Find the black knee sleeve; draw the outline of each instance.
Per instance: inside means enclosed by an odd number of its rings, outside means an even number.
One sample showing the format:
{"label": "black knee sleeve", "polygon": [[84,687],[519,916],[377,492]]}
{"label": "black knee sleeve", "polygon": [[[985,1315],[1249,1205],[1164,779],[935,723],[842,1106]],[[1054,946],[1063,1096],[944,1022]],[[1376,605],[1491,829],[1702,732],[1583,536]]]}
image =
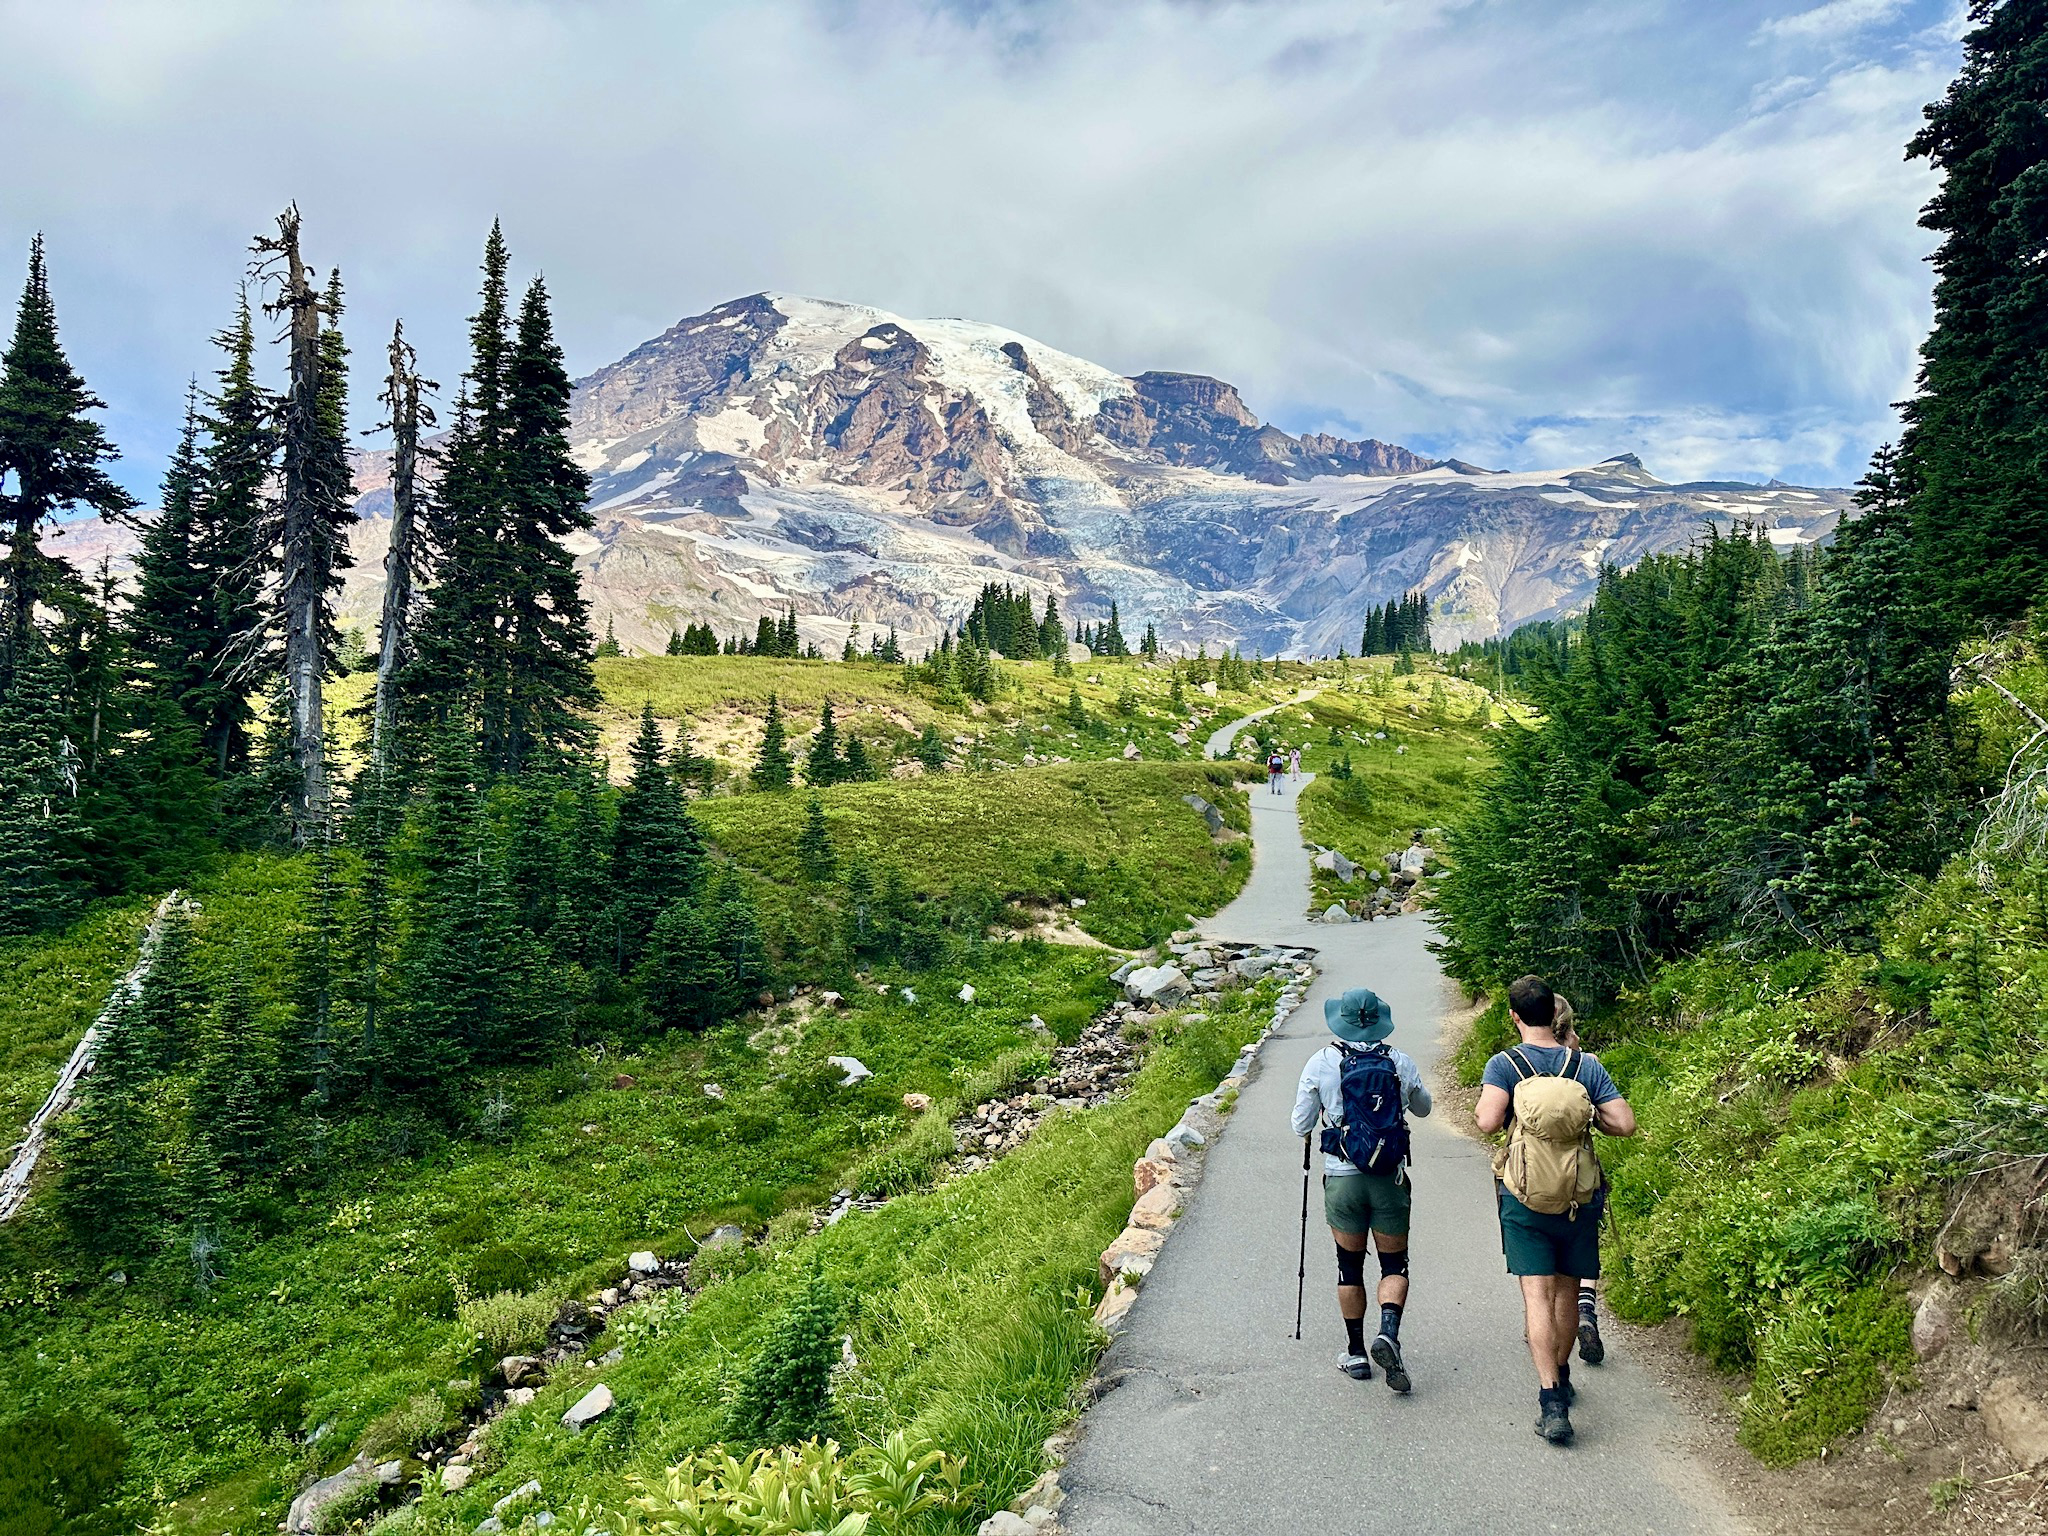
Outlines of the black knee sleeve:
{"label": "black knee sleeve", "polygon": [[1409,1267],[1407,1249],[1394,1252],[1380,1250],[1377,1255],[1382,1278],[1388,1278],[1407,1275]]}
{"label": "black knee sleeve", "polygon": [[1364,1283],[1364,1263],[1365,1255],[1362,1250],[1348,1250],[1340,1246],[1337,1250],[1338,1285],[1362,1287]]}

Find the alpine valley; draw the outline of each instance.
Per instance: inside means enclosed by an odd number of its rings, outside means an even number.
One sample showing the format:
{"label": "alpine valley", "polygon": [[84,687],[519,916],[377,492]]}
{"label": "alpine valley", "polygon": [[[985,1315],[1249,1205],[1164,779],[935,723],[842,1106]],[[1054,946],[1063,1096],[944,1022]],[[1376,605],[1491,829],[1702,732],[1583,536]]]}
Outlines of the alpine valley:
{"label": "alpine valley", "polygon": [[[674,628],[703,620],[724,636],[793,605],[804,637],[836,652],[852,622],[863,633],[891,626],[915,649],[960,620],[985,582],[1056,596],[1069,619],[1102,617],[1115,600],[1128,619],[1154,622],[1169,647],[1228,644],[1269,654],[1326,654],[1357,645],[1367,609],[1418,588],[1430,599],[1437,644],[1486,637],[1584,607],[1604,566],[1688,546],[1709,526],[1760,525],[1778,545],[1825,540],[1852,501],[1848,491],[1732,482],[1662,483],[1631,454],[1560,472],[1497,473],[1371,440],[1288,434],[1256,418],[1232,385],[1207,376],[1155,371],[1127,377],[999,327],[954,319],[912,320],[851,304],[758,293],[688,318],[575,386],[571,444],[591,478],[596,527],[575,548],[596,623],[630,649],[660,651]],[[374,629],[389,522],[386,457],[367,453],[358,464],[359,510],[344,616]],[[120,537],[83,524],[57,545],[82,560]]]}

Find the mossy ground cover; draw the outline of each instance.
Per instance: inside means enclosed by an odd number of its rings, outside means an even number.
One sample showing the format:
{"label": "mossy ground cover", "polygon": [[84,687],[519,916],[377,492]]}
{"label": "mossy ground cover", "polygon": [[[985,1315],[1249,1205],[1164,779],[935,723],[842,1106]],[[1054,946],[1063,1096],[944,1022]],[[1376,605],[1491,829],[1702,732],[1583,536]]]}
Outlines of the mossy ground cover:
{"label": "mossy ground cover", "polygon": [[[1213,1085],[1264,1022],[1273,988],[1271,983],[1206,1008],[1202,1021],[1168,1020],[1156,1033],[1143,1067],[1124,1096],[1101,1108],[1052,1116],[1024,1147],[987,1169],[807,1236],[792,1230],[731,1262],[726,1277],[681,1307],[635,1323],[630,1313],[597,1347],[623,1342],[626,1358],[603,1372],[570,1370],[493,1429],[482,1461],[487,1473],[460,1496],[418,1504],[398,1529],[440,1536],[469,1531],[507,1490],[537,1477],[547,1505],[560,1512],[582,1497],[617,1508],[635,1475],[647,1476],[726,1433],[731,1395],[770,1324],[815,1265],[840,1296],[855,1359],[834,1390],[843,1439],[862,1442],[906,1426],[965,1456],[975,1504],[933,1524],[970,1532],[990,1510],[1002,1508],[1042,1471],[1042,1442],[1077,1416],[1079,1387],[1104,1342],[1088,1317],[1099,1294],[1096,1258],[1124,1224],[1132,1202],[1131,1164],[1149,1139],[1169,1128],[1190,1096]],[[621,1405],[591,1432],[571,1437],[556,1425],[563,1410],[599,1378],[611,1386]]]}

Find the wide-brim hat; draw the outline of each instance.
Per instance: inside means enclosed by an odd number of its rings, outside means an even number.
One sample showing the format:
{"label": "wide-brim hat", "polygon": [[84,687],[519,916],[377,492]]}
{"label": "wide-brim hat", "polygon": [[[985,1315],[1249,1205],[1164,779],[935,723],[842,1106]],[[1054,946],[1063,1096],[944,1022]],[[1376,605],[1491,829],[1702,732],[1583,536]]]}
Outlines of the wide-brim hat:
{"label": "wide-brim hat", "polygon": [[1324,1008],[1326,1025],[1335,1036],[1350,1043],[1365,1044],[1386,1039],[1393,1031],[1394,1025],[1391,1007],[1374,992],[1365,988],[1353,988],[1335,998],[1325,999]]}

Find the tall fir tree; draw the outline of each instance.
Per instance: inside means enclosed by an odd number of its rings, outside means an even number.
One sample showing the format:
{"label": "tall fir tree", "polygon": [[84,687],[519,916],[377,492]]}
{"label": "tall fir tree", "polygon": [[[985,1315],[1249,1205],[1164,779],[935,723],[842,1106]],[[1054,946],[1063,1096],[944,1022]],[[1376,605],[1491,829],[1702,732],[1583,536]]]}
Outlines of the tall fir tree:
{"label": "tall fir tree", "polygon": [[776,693],[771,691],[768,697],[762,743],[749,776],[757,789],[769,791],[787,789],[793,781],[794,771],[793,760],[787,746],[787,731]]}
{"label": "tall fir tree", "polygon": [[82,1083],[75,1109],[60,1131],[56,1147],[60,1172],[56,1190],[56,1209],[75,1243],[86,1252],[103,1257],[141,1257],[152,1245],[163,1204],[156,1157],[161,1138],[148,1104],[148,1085],[152,1074],[135,1027],[133,1002],[120,992],[98,1025],[93,1071]]}
{"label": "tall fir tree", "polygon": [[81,894],[75,845],[79,830],[75,810],[78,759],[66,732],[63,682],[58,667],[33,627],[16,651],[13,680],[0,698],[0,935],[37,931],[64,921],[76,910]]}
{"label": "tall fir tree", "polygon": [[819,724],[811,739],[805,758],[804,778],[806,784],[815,787],[828,786],[839,781],[845,771],[832,703],[829,698],[823,702]]}
{"label": "tall fir tree", "polygon": [[613,892],[621,910],[618,965],[622,973],[635,962],[658,916],[676,901],[694,894],[700,885],[705,855],[702,836],[667,765],[661,731],[650,704],[644,706],[639,731],[629,750],[630,776],[619,801],[611,866]]}
{"label": "tall fir tree", "polygon": [[804,823],[798,839],[797,851],[799,863],[809,881],[821,883],[830,879],[835,871],[837,859],[823,807],[817,796],[812,795],[807,802]]}
{"label": "tall fir tree", "polygon": [[105,408],[70,364],[62,346],[46,268],[42,236],[32,241],[27,277],[8,347],[0,356],[0,527],[8,541],[5,587],[0,604],[0,685],[9,682],[16,655],[29,647],[38,607],[66,608],[85,597],[79,573],[41,546],[43,526],[60,514],[82,507],[113,518],[132,509],[134,500],[101,468],[119,454],[89,413]]}

